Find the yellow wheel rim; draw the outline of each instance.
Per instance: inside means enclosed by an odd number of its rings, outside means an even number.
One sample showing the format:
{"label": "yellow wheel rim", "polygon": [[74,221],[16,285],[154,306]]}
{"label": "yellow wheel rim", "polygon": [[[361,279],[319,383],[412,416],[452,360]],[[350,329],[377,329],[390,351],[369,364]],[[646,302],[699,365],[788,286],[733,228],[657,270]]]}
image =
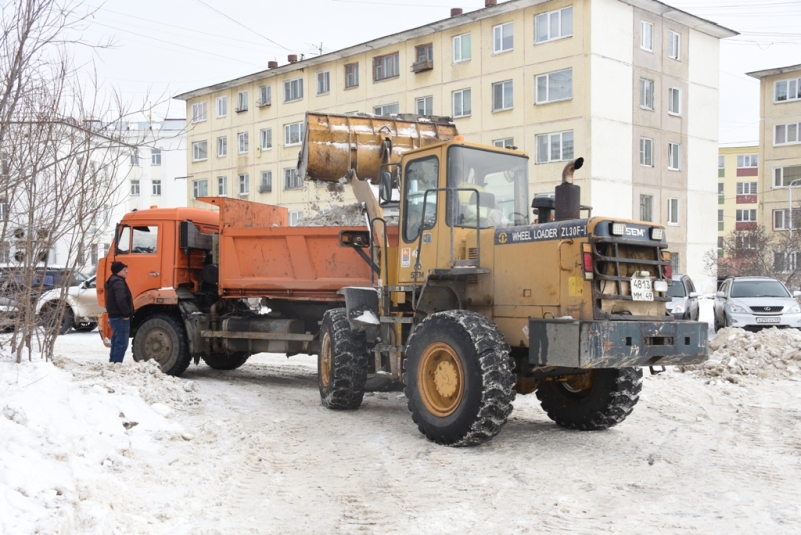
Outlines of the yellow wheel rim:
{"label": "yellow wheel rim", "polygon": [[427,347],[421,358],[418,370],[418,388],[424,405],[428,412],[438,417],[446,417],[452,414],[459,406],[464,394],[464,372],[462,363],[455,350],[449,344],[439,342]]}
{"label": "yellow wheel rim", "polygon": [[327,387],[330,381],[332,362],[331,339],[330,334],[326,331],[324,333],[319,356],[319,361],[320,377],[323,387]]}

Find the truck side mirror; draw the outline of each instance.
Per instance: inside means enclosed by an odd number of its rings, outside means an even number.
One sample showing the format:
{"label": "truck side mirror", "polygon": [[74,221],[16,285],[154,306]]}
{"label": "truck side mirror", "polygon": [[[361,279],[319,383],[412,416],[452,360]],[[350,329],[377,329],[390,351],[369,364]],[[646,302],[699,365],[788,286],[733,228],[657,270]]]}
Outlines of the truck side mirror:
{"label": "truck side mirror", "polygon": [[387,169],[380,171],[379,176],[379,202],[384,203],[391,201],[392,193],[392,175]]}

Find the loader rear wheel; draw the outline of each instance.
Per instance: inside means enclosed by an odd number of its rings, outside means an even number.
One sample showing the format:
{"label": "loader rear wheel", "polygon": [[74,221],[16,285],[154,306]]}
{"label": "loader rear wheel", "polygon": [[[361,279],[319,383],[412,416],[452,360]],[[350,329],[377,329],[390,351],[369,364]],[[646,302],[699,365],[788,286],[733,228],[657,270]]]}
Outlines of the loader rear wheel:
{"label": "loader rear wheel", "polygon": [[185,371],[191,360],[191,356],[188,350],[184,328],[178,319],[168,314],[155,314],[139,326],[134,337],[132,349],[134,361],[140,361],[153,359],[158,362],[163,372],[170,375],[179,376]]}
{"label": "loader rear wheel", "polygon": [[348,322],[346,308],[330,309],[324,314],[320,331],[321,347],[318,359],[318,383],[322,405],[330,409],[349,410],[358,408],[363,400],[367,375],[368,364],[365,334],[352,331]]}
{"label": "loader rear wheel", "polygon": [[404,366],[405,393],[413,420],[422,434],[435,443],[454,446],[470,446],[484,443],[500,432],[512,410],[515,379],[508,346],[496,325],[480,314],[461,310],[455,310],[432,314],[421,322],[410,339]]}
{"label": "loader rear wheel", "polygon": [[642,386],[642,368],[621,368],[619,369],[596,369],[583,374],[570,375],[542,382],[536,393],[542,407],[553,421],[562,427],[581,430],[599,430],[611,427],[623,421],[632,411],[638,401]]}
{"label": "loader rear wheel", "polygon": [[231,354],[220,353],[216,353],[200,357],[210,367],[216,370],[233,370],[239,368],[247,361],[250,355],[242,352],[229,353]]}

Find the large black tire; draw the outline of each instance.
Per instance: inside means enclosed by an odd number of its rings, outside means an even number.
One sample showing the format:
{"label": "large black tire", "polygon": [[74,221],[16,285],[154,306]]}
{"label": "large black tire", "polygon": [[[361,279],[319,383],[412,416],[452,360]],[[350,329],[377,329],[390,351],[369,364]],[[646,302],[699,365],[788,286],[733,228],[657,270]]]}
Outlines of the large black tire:
{"label": "large black tire", "polygon": [[318,357],[318,383],[322,405],[330,409],[349,410],[358,408],[363,400],[367,376],[368,358],[365,338],[364,334],[352,331],[348,322],[346,308],[339,308],[326,311],[323,317],[320,333],[321,347]]}
{"label": "large black tire", "polygon": [[248,359],[250,355],[243,352],[238,352],[229,354],[221,353],[216,353],[200,357],[210,367],[216,370],[232,370],[241,367]]}
{"label": "large black tire", "polygon": [[500,432],[512,410],[515,379],[509,347],[495,324],[480,314],[461,310],[434,313],[421,322],[410,339],[404,366],[405,393],[413,420],[422,434],[435,443],[454,446],[471,446],[486,442]]}
{"label": "large black tire", "polygon": [[132,349],[134,361],[140,361],[154,359],[158,362],[163,372],[170,375],[179,376],[185,371],[191,361],[191,356],[188,350],[188,345],[184,328],[180,320],[168,314],[155,314],[140,325],[134,337]]}
{"label": "large black tire", "polygon": [[86,322],[84,323],[76,324],[75,323],[73,327],[75,331],[80,332],[90,332],[97,327],[97,322]]}
{"label": "large black tire", "polygon": [[566,381],[560,381],[555,378],[542,382],[536,392],[537,396],[550,419],[562,427],[581,430],[601,430],[614,426],[626,419],[638,401],[642,386],[642,368],[621,368],[619,369],[597,369],[586,373],[568,377]]}
{"label": "large black tire", "polygon": [[56,304],[51,304],[44,306],[40,312],[40,324],[47,329],[56,328],[59,335],[65,334],[73,327],[74,315],[72,310],[69,305],[65,305],[63,313],[57,326],[55,324],[59,319],[57,316],[58,308]]}

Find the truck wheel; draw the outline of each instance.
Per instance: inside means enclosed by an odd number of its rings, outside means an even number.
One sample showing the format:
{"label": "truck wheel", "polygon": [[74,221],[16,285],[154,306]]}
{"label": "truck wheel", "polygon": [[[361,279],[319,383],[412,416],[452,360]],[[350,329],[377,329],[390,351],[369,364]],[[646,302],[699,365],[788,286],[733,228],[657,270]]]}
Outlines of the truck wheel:
{"label": "truck wheel", "polygon": [[231,354],[220,353],[216,353],[200,357],[210,367],[216,370],[232,370],[241,367],[248,359],[250,355],[242,352],[229,353]]}
{"label": "truck wheel", "polygon": [[132,351],[135,362],[153,359],[159,363],[162,371],[167,374],[179,377],[187,368],[191,360],[191,356],[188,350],[184,328],[178,319],[168,314],[155,314],[139,326],[134,337]]}
{"label": "truck wheel", "polygon": [[583,430],[599,430],[611,427],[623,421],[632,411],[638,401],[642,386],[642,368],[621,368],[619,369],[596,369],[587,373],[568,376],[566,381],[552,380],[542,382],[536,392],[537,397],[549,418],[562,427]]}
{"label": "truck wheel", "polygon": [[413,420],[428,439],[439,444],[458,446],[470,446],[484,443],[500,432],[512,410],[515,379],[510,351],[503,335],[491,321],[477,313],[460,310],[434,313],[421,322],[410,339],[404,366],[405,393]]}
{"label": "truck wheel", "polygon": [[321,338],[321,347],[318,359],[318,383],[322,404],[329,409],[356,409],[362,404],[367,376],[367,352],[364,334],[352,331],[348,322],[346,308],[338,308],[326,311],[323,317],[320,334]]}

